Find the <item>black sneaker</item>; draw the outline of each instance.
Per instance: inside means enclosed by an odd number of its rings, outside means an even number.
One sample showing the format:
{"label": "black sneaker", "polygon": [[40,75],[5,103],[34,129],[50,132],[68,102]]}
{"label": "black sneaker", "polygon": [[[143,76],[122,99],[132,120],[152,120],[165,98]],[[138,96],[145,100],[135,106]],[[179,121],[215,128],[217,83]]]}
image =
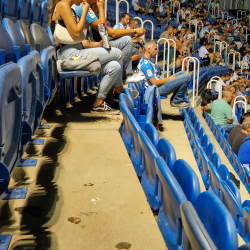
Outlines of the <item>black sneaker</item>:
{"label": "black sneaker", "polygon": [[191,105],[189,103],[183,102],[179,102],[175,103],[171,101],[170,102],[170,106],[172,109],[176,109],[174,108],[179,109],[185,109],[189,107]]}
{"label": "black sneaker", "polygon": [[106,102],[102,102],[104,103],[97,107],[92,107],[91,111],[90,112],[94,114],[99,114],[112,115],[116,115],[120,113],[120,110],[116,110],[111,108],[111,107],[108,106]]}
{"label": "black sneaker", "polygon": [[114,93],[115,94],[111,94],[111,96],[114,102],[120,103],[120,99],[119,98],[120,94]]}

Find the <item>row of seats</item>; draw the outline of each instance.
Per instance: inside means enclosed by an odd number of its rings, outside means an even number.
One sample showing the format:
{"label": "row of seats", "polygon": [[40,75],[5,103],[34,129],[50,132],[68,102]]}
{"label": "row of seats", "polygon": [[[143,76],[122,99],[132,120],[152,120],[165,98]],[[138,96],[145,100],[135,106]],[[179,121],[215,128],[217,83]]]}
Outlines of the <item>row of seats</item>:
{"label": "row of seats", "polygon": [[205,115],[206,114],[205,120],[213,134],[218,142],[229,161],[248,191],[250,194],[250,174],[248,170],[244,167],[241,164],[236,154],[232,151],[231,147],[227,141],[228,135],[223,128],[222,129],[220,125],[215,125],[214,121],[212,119],[206,111]]}
{"label": "row of seats", "polygon": [[[188,137],[203,180],[206,188],[207,189],[215,194],[223,203],[228,210],[234,220],[237,231],[242,237],[248,243],[250,238],[248,225],[249,219],[248,209],[250,204],[250,200],[245,200],[241,205],[241,198],[240,193],[237,187],[231,179],[230,181],[230,173],[225,165],[221,164],[221,160],[218,154],[216,153],[214,145],[211,143],[209,138],[206,134],[199,121],[197,116],[196,116],[194,111],[191,107],[188,113],[185,109],[183,112],[184,120],[184,126]],[[244,210],[245,207],[248,210]]]}
{"label": "row of seats", "polygon": [[[126,94],[121,94],[120,99],[120,105],[123,117],[123,124],[121,132],[123,141],[130,156],[131,161],[140,180],[149,204],[154,211],[159,211],[158,216],[158,224],[168,249],[190,249],[190,245],[194,249],[238,249],[237,229],[231,215],[218,197],[214,193],[207,191],[200,194],[200,186],[198,178],[192,168],[182,159],[176,160],[176,154],[174,148],[165,138],[159,139],[157,131],[151,122],[146,123],[143,129],[138,121],[138,113],[141,113],[142,105],[140,99],[135,101],[130,88],[126,90]],[[141,84],[137,82],[136,87],[142,97]],[[204,248],[204,247],[209,242],[210,248]],[[150,108],[152,104],[150,100],[150,104]]]}
{"label": "row of seats", "polygon": [[48,25],[49,17],[49,9],[47,0],[0,0],[0,21],[5,17],[10,19],[11,21],[15,22],[18,20],[22,20],[25,24],[29,26],[30,24],[35,23],[42,26],[42,27],[46,29]]}

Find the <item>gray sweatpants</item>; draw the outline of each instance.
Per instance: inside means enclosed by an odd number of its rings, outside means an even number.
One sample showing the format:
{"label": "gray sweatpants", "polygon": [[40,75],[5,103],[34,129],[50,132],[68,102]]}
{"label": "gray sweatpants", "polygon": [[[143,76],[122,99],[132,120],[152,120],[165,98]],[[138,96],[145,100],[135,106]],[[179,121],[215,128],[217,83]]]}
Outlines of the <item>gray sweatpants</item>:
{"label": "gray sweatpants", "polygon": [[99,58],[101,65],[101,73],[105,75],[101,81],[97,95],[97,97],[101,99],[105,99],[108,93],[112,86],[123,86],[122,75],[123,63],[121,50],[116,48],[112,48],[108,50],[104,48],[94,48],[82,49],[82,44],[77,44],[75,45],[69,45],[65,46],[57,52],[57,59],[62,60],[67,59],[74,56],[78,56],[85,57],[88,53],[92,53],[96,54]]}

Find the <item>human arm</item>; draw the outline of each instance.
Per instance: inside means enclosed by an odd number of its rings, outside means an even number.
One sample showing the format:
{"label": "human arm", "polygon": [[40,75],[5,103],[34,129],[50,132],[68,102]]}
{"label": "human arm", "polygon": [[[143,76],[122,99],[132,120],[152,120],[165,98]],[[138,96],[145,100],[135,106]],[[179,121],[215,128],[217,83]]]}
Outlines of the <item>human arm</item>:
{"label": "human arm", "polygon": [[[103,47],[103,40],[102,40],[99,42],[94,42],[86,40],[83,40],[82,42],[83,48],[92,48]],[[109,43],[109,47],[111,47],[110,42]]]}
{"label": "human arm", "polygon": [[171,80],[175,78],[176,76],[173,75],[168,78],[164,78],[160,80],[157,80],[153,77],[149,79],[150,82],[153,86],[153,84],[157,86],[157,87],[162,85]]}
{"label": "human arm", "polygon": [[104,7],[104,1],[102,0],[97,0],[97,3],[96,4],[99,10],[99,19],[101,23],[105,23],[106,25],[106,21]]}
{"label": "human arm", "polygon": [[57,20],[63,20],[64,23],[71,37],[76,39],[80,37],[82,35],[85,24],[86,17],[89,9],[89,4],[85,2],[82,2],[82,15],[78,23],[77,24],[72,14],[72,11],[68,4],[65,2],[61,1],[57,6],[56,16]]}

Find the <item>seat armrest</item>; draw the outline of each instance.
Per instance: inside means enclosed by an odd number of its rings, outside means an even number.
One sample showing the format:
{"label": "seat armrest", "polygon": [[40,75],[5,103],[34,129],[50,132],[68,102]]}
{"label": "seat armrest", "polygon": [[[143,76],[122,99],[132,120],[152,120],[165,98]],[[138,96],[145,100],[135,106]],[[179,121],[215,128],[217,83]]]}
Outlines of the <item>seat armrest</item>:
{"label": "seat armrest", "polygon": [[16,56],[16,63],[20,58],[20,46],[14,46],[15,58]]}
{"label": "seat armrest", "polygon": [[37,44],[36,42],[35,46],[36,50],[40,53],[41,53],[41,48],[40,44]]}
{"label": "seat armrest", "polygon": [[5,50],[1,49],[0,50],[0,66],[4,64],[5,64]]}
{"label": "seat armrest", "polygon": [[31,49],[31,48],[30,44],[26,44],[26,50],[27,54],[30,53]]}

